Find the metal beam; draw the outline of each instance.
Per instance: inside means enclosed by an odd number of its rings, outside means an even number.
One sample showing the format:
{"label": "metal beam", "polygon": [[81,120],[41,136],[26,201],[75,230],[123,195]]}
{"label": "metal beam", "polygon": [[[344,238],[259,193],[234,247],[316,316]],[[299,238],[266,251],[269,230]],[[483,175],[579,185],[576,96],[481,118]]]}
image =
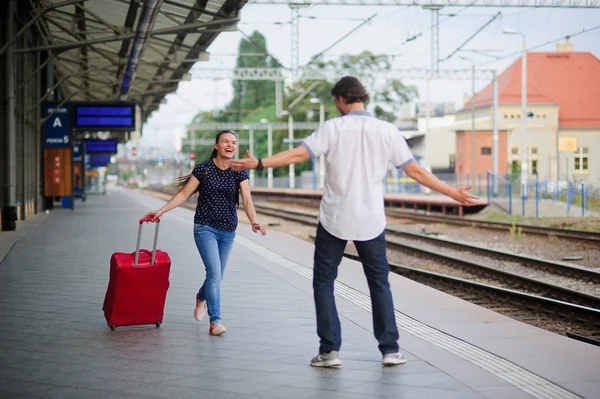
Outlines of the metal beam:
{"label": "metal beam", "polygon": [[67,81],[72,78],[80,76],[89,72],[97,72],[105,70],[110,67],[101,68],[89,67],[89,68],[79,71],[76,73],[70,74],[61,78],[58,83],[57,83],[49,90],[32,106],[28,108],[26,112],[30,112],[37,107],[45,100],[48,95],[60,86],[63,82]]}
{"label": "metal beam", "polygon": [[[90,39],[90,40],[56,44],[28,48],[15,50],[15,53],[22,53],[40,51],[58,50],[62,51],[77,48],[84,46],[90,46],[96,44],[100,44],[131,39],[135,38],[135,33],[129,33],[127,34],[117,35],[104,38]],[[239,21],[239,18],[227,18],[229,19],[218,20],[199,23],[188,24],[177,27],[157,30],[150,32],[150,36],[173,34],[187,32],[199,30],[192,33],[203,33],[205,30],[200,30],[204,27],[208,28],[209,26],[230,24]],[[218,32],[221,30],[208,30],[211,32]]]}
{"label": "metal beam", "polygon": [[[44,20],[51,23],[67,34],[74,38],[78,40],[80,40],[78,36],[74,33],[67,27],[57,22],[52,18],[48,17],[47,16]],[[105,54],[106,51],[90,47],[90,50],[98,54],[113,64],[114,64],[114,62],[113,57],[109,56],[110,55]],[[50,46],[52,45],[54,44],[50,44]]]}
{"label": "metal beam", "polygon": [[[203,130],[215,131],[222,130],[267,130],[267,124],[256,122],[250,122],[246,123],[242,122],[230,122],[228,123],[208,123],[192,124],[188,126],[188,130],[202,131]],[[297,130],[305,130],[314,131],[321,125],[316,122],[296,122],[293,127]],[[288,130],[288,122],[275,122],[271,124],[273,130]]]}
{"label": "metal beam", "polygon": [[353,6],[417,6],[421,7],[428,6],[451,7],[493,7],[497,8],[508,7],[535,8],[600,8],[600,0],[482,0],[478,1],[468,0],[311,0],[249,0],[248,5],[304,5],[308,6],[312,5]]}
{"label": "metal beam", "polygon": [[204,14],[217,18],[222,18],[227,17],[227,15],[217,12],[218,13],[211,12],[207,10],[203,7],[197,7],[195,6],[191,7],[183,4],[168,0],[164,0],[165,4],[167,4],[178,7],[182,8],[191,12],[201,12],[199,13]]}
{"label": "metal beam", "polygon": [[11,44],[12,44],[25,32],[35,23],[47,13],[58,8],[70,5],[84,1],[89,1],[87,0],[69,0],[50,5],[44,4],[42,6],[42,11],[35,14],[33,18],[26,23],[1,49],[0,47],[0,55],[2,55]]}
{"label": "metal beam", "polygon": [[[202,146],[212,146],[215,144],[215,140],[211,138],[211,139],[202,138],[200,139],[185,139],[181,140],[182,144],[185,145]],[[247,139],[238,139],[237,141],[237,145],[247,145],[251,142]],[[234,130],[232,129],[227,129],[230,130]],[[209,130],[211,129],[206,129]]]}
{"label": "metal beam", "polygon": [[19,91],[24,87],[33,79],[37,77],[39,72],[50,62],[54,60],[56,58],[56,54],[52,53],[48,58],[35,69],[32,73],[28,75],[27,79],[16,88],[15,92]]}
{"label": "metal beam", "polygon": [[[84,41],[87,39],[86,30],[86,22],[84,9],[83,5],[77,4],[76,3],[75,12],[76,21],[78,29],[81,33],[76,33],[77,36],[79,36],[79,39]],[[83,61],[84,67],[87,71],[89,65],[88,60],[88,47],[80,47],[80,59]],[[84,86],[89,96],[89,73],[84,81]]]}
{"label": "metal beam", "polygon": [[[227,69],[205,68],[194,68],[191,72],[193,77],[199,79],[221,79],[244,80],[266,80],[271,81],[284,80],[292,77],[289,71],[277,68],[249,68]],[[432,79],[439,80],[451,79],[458,80],[472,80],[472,73],[471,69],[440,69],[438,74],[428,69],[393,69],[377,71],[377,79],[393,79],[418,80]],[[296,76],[300,80],[333,80],[337,79],[341,76],[351,75],[358,76],[357,71],[349,70],[336,71],[332,70],[303,70]],[[493,76],[493,70],[488,70],[478,69],[474,77],[479,80],[492,80]]]}
{"label": "metal beam", "polygon": [[307,95],[311,94],[311,92],[315,87],[321,83],[322,82],[317,81],[315,82],[314,82],[296,98],[287,108],[288,112],[290,112],[295,106],[297,104]]}
{"label": "metal beam", "polygon": [[88,14],[89,15],[97,21],[107,27],[111,30],[116,34],[120,33],[119,28],[112,24],[107,21],[90,10],[83,7],[83,5],[79,4],[75,4],[76,9],[76,13],[78,10]]}
{"label": "metal beam", "polygon": [[[196,0],[193,7],[183,6],[179,3],[170,2],[169,0],[163,0],[167,2],[185,9],[189,9],[189,13],[185,19],[185,24],[195,23],[205,10],[208,0]],[[194,42],[193,48],[189,50],[185,58],[190,59],[197,58],[200,53],[205,50],[210,43],[215,39],[218,33],[210,33],[206,34],[201,34],[195,44]],[[179,33],[173,42],[168,52],[169,56],[176,54],[181,48],[186,37],[186,33]],[[193,63],[181,63],[176,71],[171,74],[171,78],[176,79],[180,77],[190,69]],[[154,77],[159,77],[163,75],[164,71],[170,64],[170,58],[164,58]],[[232,5],[237,6],[239,0],[227,0],[220,8],[219,13]],[[150,85],[147,89],[152,89],[154,85]],[[231,7],[232,10],[237,10],[237,7]],[[235,17],[240,17],[236,11]]]}

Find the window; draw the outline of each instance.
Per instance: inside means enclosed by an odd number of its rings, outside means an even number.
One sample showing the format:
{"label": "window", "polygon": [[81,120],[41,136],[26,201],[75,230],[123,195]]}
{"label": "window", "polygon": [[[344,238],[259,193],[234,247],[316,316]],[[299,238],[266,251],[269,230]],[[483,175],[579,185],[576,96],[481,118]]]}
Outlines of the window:
{"label": "window", "polygon": [[513,176],[521,174],[520,173],[521,168],[520,165],[520,161],[516,160],[513,160],[511,163],[511,173]]}
{"label": "window", "polygon": [[587,147],[578,147],[577,151],[575,153],[575,171],[579,171],[579,172],[588,170],[588,156],[589,148]]}
{"label": "window", "polygon": [[535,175],[538,174],[538,160],[535,159],[531,161],[531,173]]}
{"label": "window", "polygon": [[482,147],[481,150],[481,155],[491,155],[492,151],[492,148],[490,147]]}
{"label": "window", "polygon": [[456,169],[455,168],[455,154],[450,154],[449,157],[449,168],[452,170]]}
{"label": "window", "polygon": [[514,155],[518,155],[519,153],[519,147],[512,147],[511,150],[511,154]]}
{"label": "window", "polygon": [[531,148],[531,155],[537,155],[538,153],[538,147],[535,146]]}

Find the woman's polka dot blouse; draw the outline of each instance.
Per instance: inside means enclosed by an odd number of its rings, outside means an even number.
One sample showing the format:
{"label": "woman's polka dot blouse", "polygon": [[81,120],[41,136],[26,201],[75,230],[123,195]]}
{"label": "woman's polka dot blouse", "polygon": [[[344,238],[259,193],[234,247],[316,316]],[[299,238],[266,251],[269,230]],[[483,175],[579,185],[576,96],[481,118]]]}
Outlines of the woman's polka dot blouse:
{"label": "woman's polka dot blouse", "polygon": [[194,219],[194,224],[206,225],[220,230],[229,231],[235,231],[238,223],[235,194],[236,192],[236,183],[249,179],[247,171],[237,172],[230,169],[222,170],[217,167],[211,158],[199,164],[193,169],[192,173],[201,183],[206,172],[206,177],[205,181],[206,187],[202,188],[199,196]]}

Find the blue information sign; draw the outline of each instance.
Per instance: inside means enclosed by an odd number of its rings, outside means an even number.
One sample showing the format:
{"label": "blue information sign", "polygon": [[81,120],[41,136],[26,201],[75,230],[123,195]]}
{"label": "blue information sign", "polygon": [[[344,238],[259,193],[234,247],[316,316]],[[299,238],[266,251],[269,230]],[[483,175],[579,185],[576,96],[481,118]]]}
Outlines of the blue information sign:
{"label": "blue information sign", "polygon": [[117,154],[117,140],[87,140],[86,143],[86,153],[96,153],[113,154]]}
{"label": "blue information sign", "polygon": [[91,159],[91,167],[102,167],[107,166],[110,162],[111,155],[96,154],[92,154],[90,155]]}
{"label": "blue information sign", "polygon": [[107,104],[97,103],[74,104],[74,128],[80,130],[135,130],[135,109],[133,104],[123,103]]}
{"label": "blue information sign", "polygon": [[52,114],[45,122],[44,126],[45,134],[45,148],[68,148],[71,146],[70,139],[70,133],[71,131],[69,123],[69,115],[67,106],[62,106],[55,110],[57,104],[43,103],[43,112],[44,118],[51,114]]}

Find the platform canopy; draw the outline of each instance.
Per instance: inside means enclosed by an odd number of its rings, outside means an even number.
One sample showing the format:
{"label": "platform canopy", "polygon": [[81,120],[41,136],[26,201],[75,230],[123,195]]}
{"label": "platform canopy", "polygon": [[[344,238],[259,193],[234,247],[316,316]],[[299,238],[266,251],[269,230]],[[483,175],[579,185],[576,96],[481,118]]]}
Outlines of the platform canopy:
{"label": "platform canopy", "polygon": [[157,108],[165,95],[175,91],[180,80],[190,80],[189,70],[195,62],[209,59],[207,49],[221,32],[236,30],[240,10],[247,0],[31,0],[27,1],[33,9],[31,24],[35,24],[43,37],[43,45],[33,48],[16,48],[15,53],[38,51],[48,56],[55,66],[57,88],[69,101],[122,100],[137,102],[142,107],[144,120]]}

